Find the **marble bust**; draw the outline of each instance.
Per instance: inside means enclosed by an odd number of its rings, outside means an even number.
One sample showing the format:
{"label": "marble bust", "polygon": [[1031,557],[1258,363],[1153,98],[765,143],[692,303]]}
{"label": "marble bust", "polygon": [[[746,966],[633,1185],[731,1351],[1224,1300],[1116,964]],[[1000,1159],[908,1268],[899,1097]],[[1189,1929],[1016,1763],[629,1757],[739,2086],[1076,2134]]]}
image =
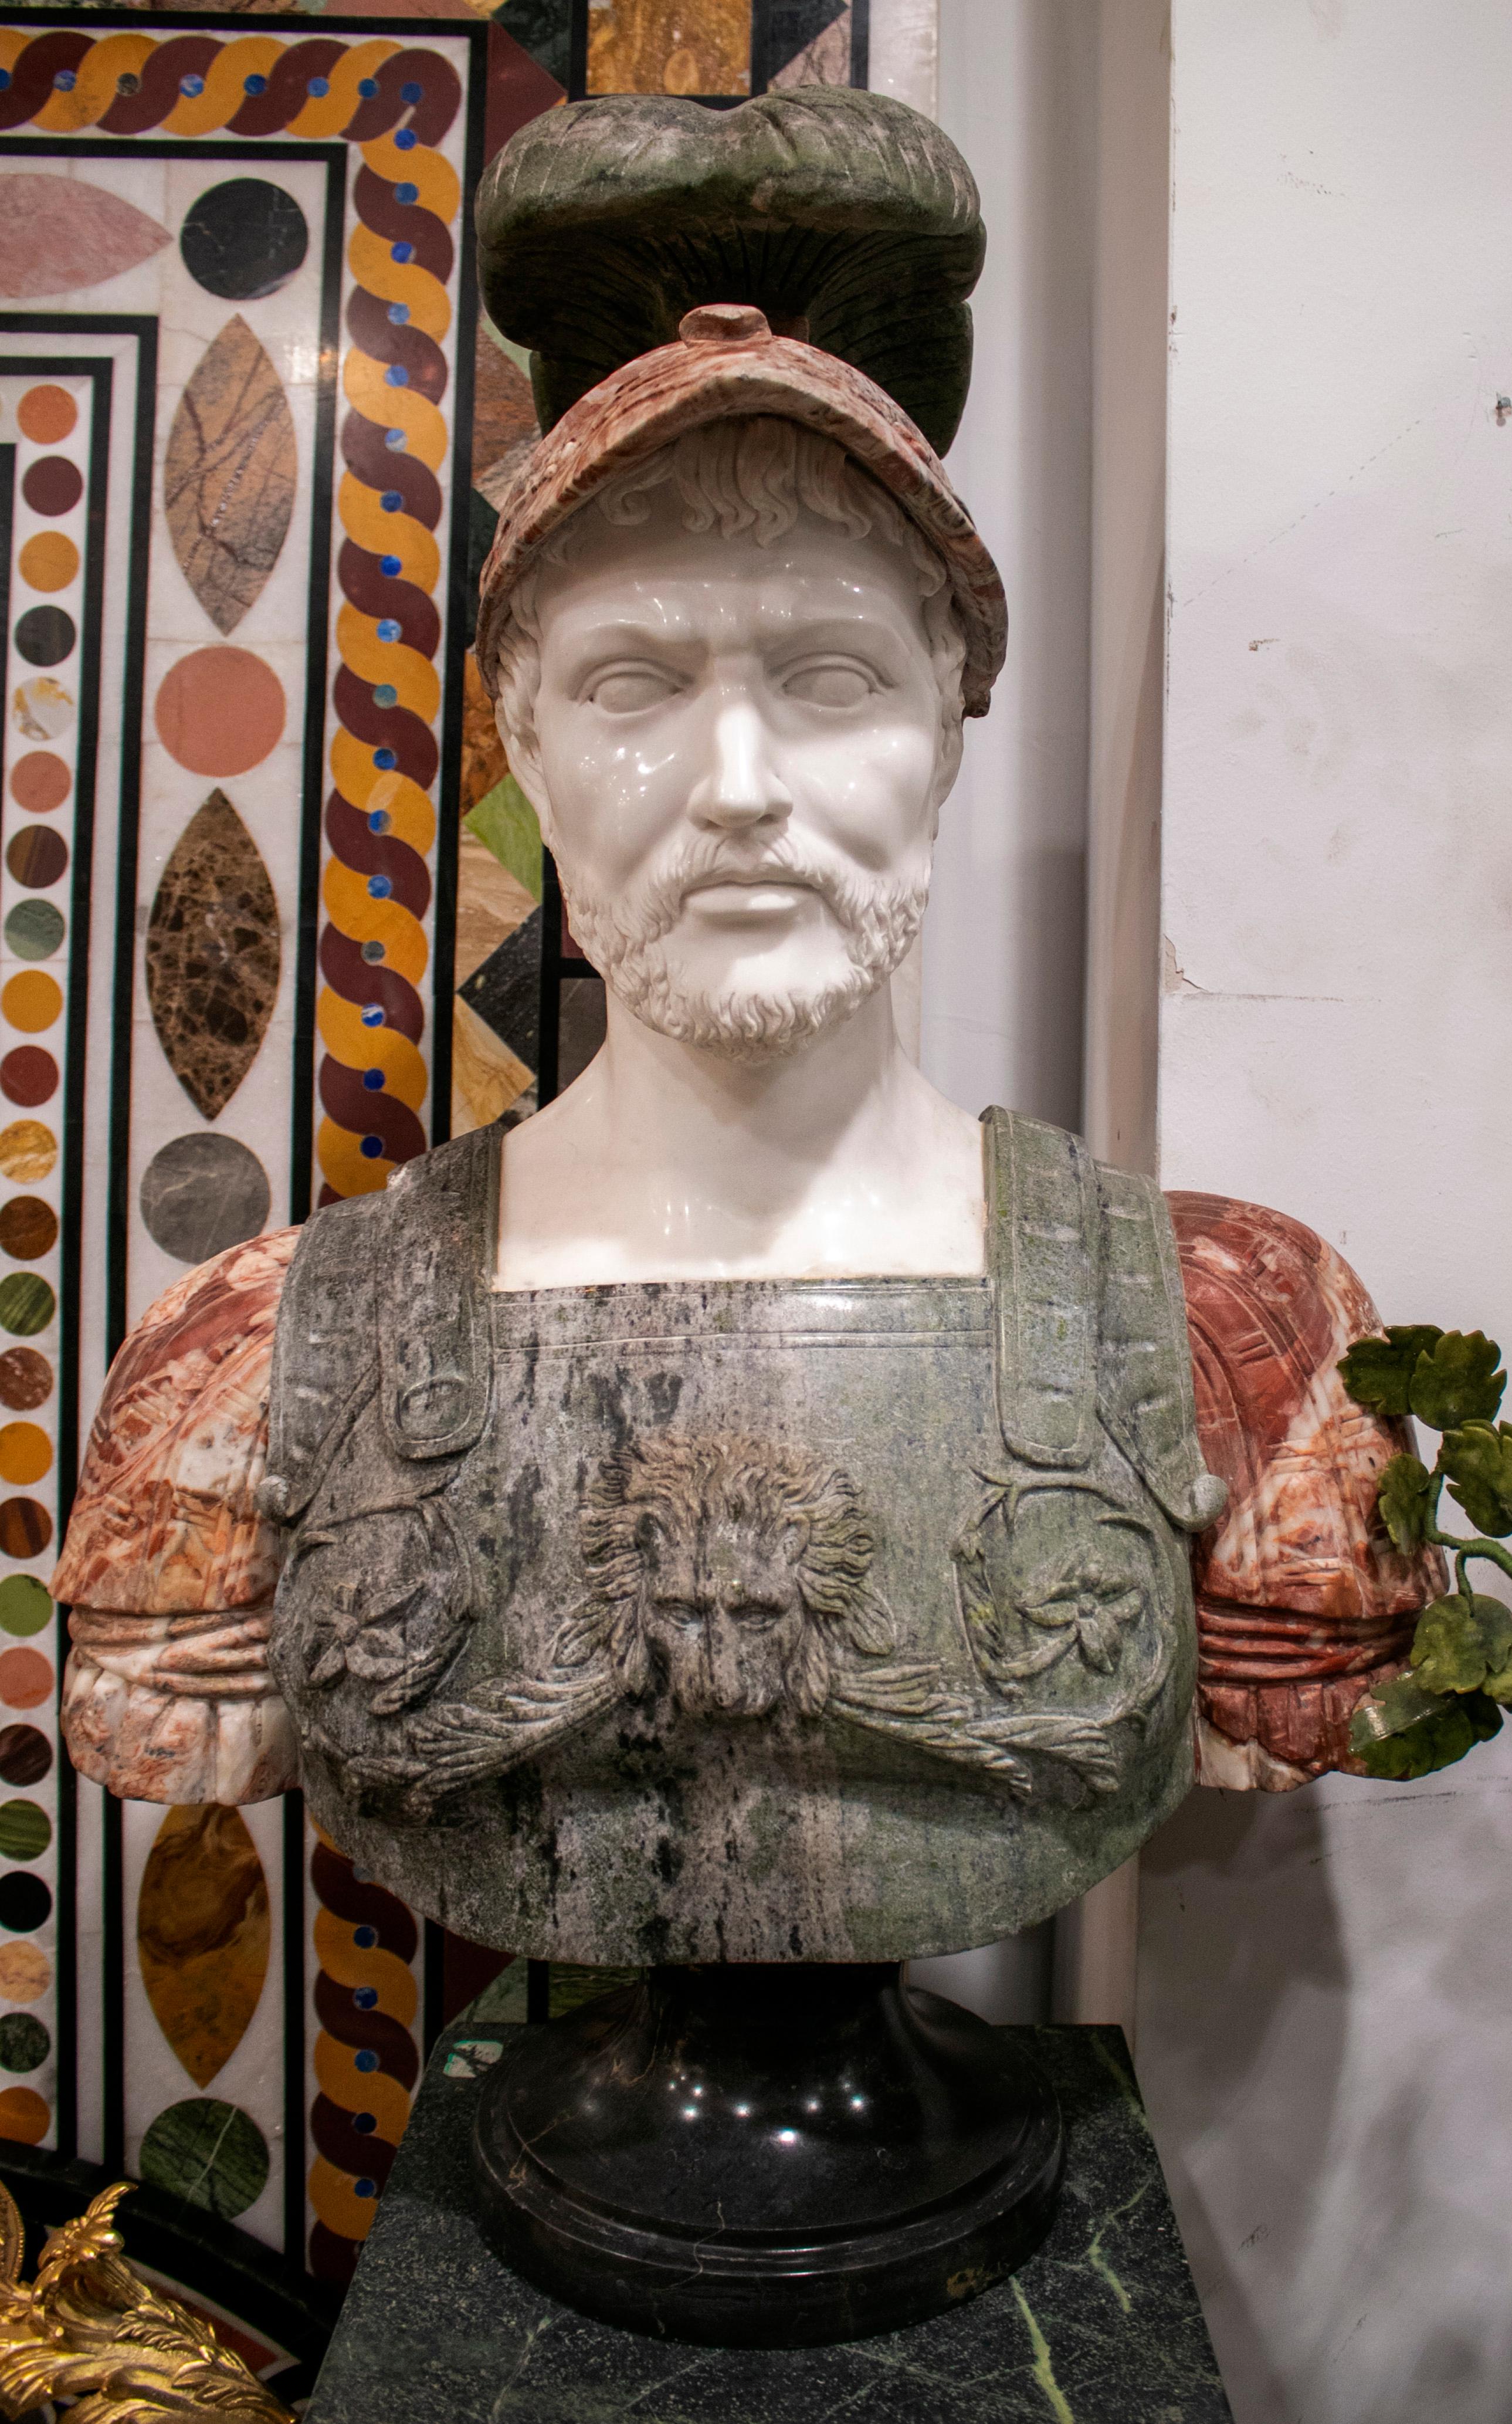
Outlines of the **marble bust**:
{"label": "marble bust", "polygon": [[[898,1043],[888,982],[920,929],[938,819],[1007,644],[1001,584],[937,456],[908,411],[803,316],[694,295],[671,327],[565,401],[504,501],[477,641],[509,760],[555,857],[576,937],[607,983],[608,1041],[578,1083],[527,1124],[443,1144],[390,1186],[224,1255],[170,1289],[122,1349],[99,1414],[56,1590],[74,1612],[64,1719],[76,1763],[117,1792],[160,1800],[262,1798],[298,1781],[342,1847],[421,1909],[475,1939],[582,1962],[883,1961],[985,1942],[1057,1909],[1132,1853],[1195,1779],[1282,1788],[1345,1762],[1349,1710],[1406,1649],[1433,1562],[1398,1558],[1373,1524],[1374,1475],[1398,1442],[1342,1395],[1332,1364],[1376,1314],[1338,1256],[1292,1220],[1097,1165],[1076,1138],[1005,1110],[973,1118],[934,1092]],[[484,198],[507,221],[518,159]],[[952,167],[942,212],[974,212]]]}

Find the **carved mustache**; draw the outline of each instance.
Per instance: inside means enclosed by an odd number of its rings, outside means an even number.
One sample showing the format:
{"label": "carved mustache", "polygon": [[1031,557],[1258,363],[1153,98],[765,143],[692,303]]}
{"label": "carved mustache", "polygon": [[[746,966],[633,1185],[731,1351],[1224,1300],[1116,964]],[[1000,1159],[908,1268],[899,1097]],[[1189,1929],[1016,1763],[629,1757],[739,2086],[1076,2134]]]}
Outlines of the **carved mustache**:
{"label": "carved mustache", "polygon": [[[720,885],[775,883],[810,889],[822,900],[844,928],[852,931],[863,922],[872,891],[842,869],[784,841],[765,844],[755,857],[732,849],[726,837],[711,837],[683,842],[663,866],[617,901],[596,902],[591,922],[607,920],[622,944],[632,948],[656,943],[673,931],[691,894]],[[569,913],[576,907],[569,893]]]}

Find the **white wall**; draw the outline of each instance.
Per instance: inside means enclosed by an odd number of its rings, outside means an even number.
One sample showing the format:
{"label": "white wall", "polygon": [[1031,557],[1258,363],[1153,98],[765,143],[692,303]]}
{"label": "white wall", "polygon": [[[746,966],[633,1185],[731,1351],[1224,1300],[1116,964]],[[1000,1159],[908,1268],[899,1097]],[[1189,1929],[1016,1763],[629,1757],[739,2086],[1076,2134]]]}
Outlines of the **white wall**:
{"label": "white wall", "polygon": [[1000,566],[1011,608],[1010,655],[988,720],[968,726],[963,773],[945,813],[924,945],[922,1067],[941,1090],[973,1112],[995,1101],[1079,1125],[1085,902],[1090,497],[1090,299],[1096,93],[1096,0],[941,0],[938,117],[967,157],[981,189],[989,255],[974,304],[977,346],[970,402],[947,467]]}
{"label": "white wall", "polygon": [[[1175,0],[1169,486],[1170,652],[1162,849],[1168,980],[1161,1018],[1159,1140],[1163,1182],[1231,1190],[1297,1212],[1346,1251],[1392,1318],[1486,1327],[1512,1343],[1512,1278],[1504,1238],[1512,1170],[1504,1040],[1512,1027],[1512,413],[1498,423],[1497,394],[1512,395],[1512,26],[1504,0]],[[1498,1745],[1416,1788],[1332,1779],[1290,1797],[1196,1794],[1143,1859],[1139,2066],[1239,2424],[1505,2424],[1512,2408],[1512,1938],[1504,1906],[1512,1861],[1512,1750]]]}

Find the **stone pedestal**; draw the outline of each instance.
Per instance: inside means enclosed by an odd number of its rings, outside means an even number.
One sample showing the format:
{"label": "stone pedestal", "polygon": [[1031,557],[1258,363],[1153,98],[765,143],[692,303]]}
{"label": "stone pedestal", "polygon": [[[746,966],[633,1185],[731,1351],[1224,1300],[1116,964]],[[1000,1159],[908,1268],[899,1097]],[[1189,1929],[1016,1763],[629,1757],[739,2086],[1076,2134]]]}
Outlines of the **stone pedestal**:
{"label": "stone pedestal", "polygon": [[1068,2170],[1050,2236],[1017,2274],[951,2313],[897,2334],[813,2350],[708,2350],[607,2327],[560,2304],[510,2272],[487,2248],[474,2222],[471,2135],[480,2089],[508,2039],[509,2024],[459,2024],[438,2043],[310,2409],[306,2424],[414,2424],[418,2416],[457,2424],[802,2424],[842,2412],[868,2424],[1233,2424],[1121,2033],[1113,2029],[1045,2028],[1017,2032],[1058,2092],[1068,2131]]}

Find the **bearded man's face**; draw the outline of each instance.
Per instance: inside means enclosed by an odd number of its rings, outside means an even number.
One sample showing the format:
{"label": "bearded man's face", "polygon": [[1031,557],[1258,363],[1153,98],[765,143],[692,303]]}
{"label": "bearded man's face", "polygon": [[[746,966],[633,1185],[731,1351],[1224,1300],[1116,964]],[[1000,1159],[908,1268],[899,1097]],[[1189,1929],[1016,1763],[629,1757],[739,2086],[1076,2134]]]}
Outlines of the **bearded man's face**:
{"label": "bearded man's face", "polygon": [[939,803],[954,772],[957,740],[943,705],[914,569],[903,550],[878,534],[859,538],[806,517],[772,544],[685,530],[676,499],[666,488],[647,498],[646,519],[630,530],[590,517],[581,546],[542,575],[538,605],[541,677],[534,712],[536,764],[528,771],[579,943],[625,1007],[657,1030],[741,1060],[783,1055],[851,1014],[899,965],[922,920]]}

